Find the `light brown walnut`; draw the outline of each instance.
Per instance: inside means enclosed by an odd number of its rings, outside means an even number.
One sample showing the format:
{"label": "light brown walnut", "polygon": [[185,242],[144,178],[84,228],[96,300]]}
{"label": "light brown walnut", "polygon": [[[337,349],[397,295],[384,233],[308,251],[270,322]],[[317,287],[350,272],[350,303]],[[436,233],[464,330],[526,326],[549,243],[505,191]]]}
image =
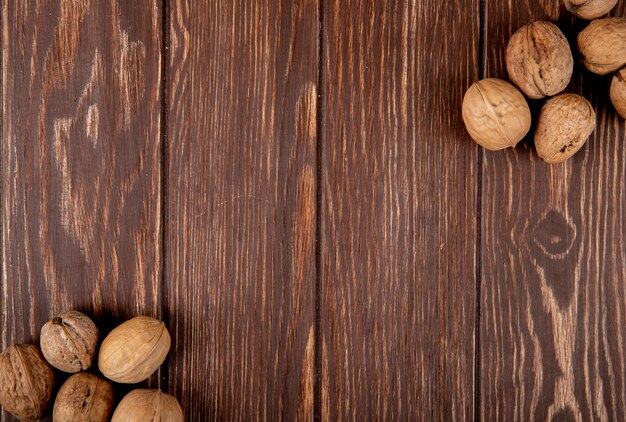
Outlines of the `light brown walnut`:
{"label": "light brown walnut", "polygon": [[159,390],[138,389],[131,392],[120,402],[113,415],[112,422],[183,422],[184,418],[182,410],[176,398],[168,394],[163,393]]}
{"label": "light brown walnut", "polygon": [[572,53],[566,38],[557,26],[549,22],[537,21],[529,24],[517,30],[510,39],[506,52],[506,64],[509,76],[512,82],[530,98],[535,99],[556,95],[564,90],[570,82],[573,70],[573,60]]}
{"label": "light brown walnut", "polygon": [[573,94],[562,94],[548,100],[542,108],[534,138],[535,146],[538,154],[546,163],[559,163],[573,156],[585,143],[595,128],[596,124],[596,116],[591,104],[581,96]]}
{"label": "light brown walnut", "polygon": [[34,345],[15,345],[0,354],[0,403],[5,410],[23,421],[36,421],[42,418],[48,410],[51,401],[55,380],[54,370],[43,357],[38,347]]}
{"label": "light brown walnut", "polygon": [[107,381],[87,372],[79,372],[71,377],[63,384],[58,393],[54,404],[53,417],[55,422],[71,421],[72,422],[107,422],[111,416],[113,410],[114,394],[113,386]]}
{"label": "light brown walnut", "polygon": [[44,356],[51,365],[62,371],[72,373],[88,369],[92,366],[97,349],[99,333],[95,323],[83,313],[75,311],[68,311],[61,314],[46,323],[42,328],[40,338],[40,344]]}
{"label": "light brown walnut", "polygon": [[478,144],[490,150],[498,150],[515,146],[529,131],[531,124],[531,115],[527,102],[521,93],[513,86],[507,82],[499,79],[489,78],[476,82],[469,88],[464,97],[462,107],[463,120],[470,135]]}
{"label": "light brown walnut", "polygon": [[99,368],[103,375],[112,380],[119,383],[137,383],[146,379],[158,369],[165,359],[169,351],[171,341],[170,336],[163,322],[147,316],[138,316],[122,324],[113,330],[103,341],[100,350],[98,360]]}
{"label": "light brown walnut", "polygon": [[626,67],[623,68],[615,74],[612,80],[610,90],[610,97],[613,104],[616,110],[622,118],[626,119]]}
{"label": "light brown walnut", "polygon": [[584,30],[580,32],[577,38],[578,48],[582,56],[583,65],[591,72],[602,75],[614,72],[625,66],[626,66],[626,18],[616,17],[609,17],[592,21]]}
{"label": "light brown walnut", "polygon": [[618,0],[564,0],[564,4],[568,11],[569,11],[578,17],[587,20],[596,19],[606,15],[614,8]]}

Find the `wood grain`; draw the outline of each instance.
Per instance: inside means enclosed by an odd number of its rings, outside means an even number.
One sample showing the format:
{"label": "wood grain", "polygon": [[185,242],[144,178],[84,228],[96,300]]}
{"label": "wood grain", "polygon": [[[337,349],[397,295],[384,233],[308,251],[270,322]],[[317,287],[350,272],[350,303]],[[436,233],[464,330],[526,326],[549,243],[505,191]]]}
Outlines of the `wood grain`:
{"label": "wood grain", "polygon": [[110,321],[138,313],[159,314],[160,257],[160,76],[161,10],[158,1],[131,4],[126,2],[64,1],[25,2],[6,0],[2,2],[3,48],[2,245],[2,337],[3,345],[16,341],[33,341],[42,323],[54,313],[70,308],[78,308]]}
{"label": "wood grain", "polygon": [[[163,317],[170,328],[174,345],[167,366],[147,384],[168,390],[180,400],[188,420],[626,420],[626,250],[622,243],[626,235],[626,129],[608,101],[609,77],[592,76],[578,66],[568,91],[584,94],[598,111],[598,126],[587,146],[566,164],[547,166],[537,158],[530,139],[515,149],[495,153],[479,150],[464,130],[459,110],[464,91],[481,76],[506,78],[503,49],[516,28],[538,18],[556,21],[572,41],[585,24],[564,12],[560,0],[512,1],[236,0],[191,1],[2,0],[1,252],[0,321],[2,345],[36,341],[41,326],[51,315],[72,307],[93,315],[104,331],[136,313]],[[622,2],[612,14],[626,16],[626,3]],[[530,104],[536,114],[542,102]]]}
{"label": "wood grain", "polygon": [[0,303],[3,348],[12,343],[37,341],[41,325],[53,315],[66,309],[78,309],[93,315],[105,333],[115,323],[134,314],[160,315],[160,71],[161,19],[160,2],[153,2],[39,1],[28,2],[5,0],[2,4],[3,62],[2,73],[2,291]]}
{"label": "wood grain", "polygon": [[[586,146],[570,160],[560,165],[546,165],[538,158],[530,142],[513,150],[497,153],[486,152],[483,161],[482,225],[483,229],[481,317],[480,409],[482,419],[487,421],[564,420],[626,420],[626,297],[623,284],[626,274],[625,226],[626,134],[623,120],[619,120],[608,99],[609,78],[600,78],[584,72],[578,65],[568,91],[583,94],[596,108],[598,127]],[[572,41],[585,24],[574,20],[555,2],[511,2],[500,0],[486,3],[486,76],[505,77],[504,54],[506,42],[514,31],[531,20],[555,19]],[[626,8],[621,1],[615,13],[624,17]],[[534,102],[536,111],[542,102]]]}
{"label": "wood grain", "polygon": [[474,413],[474,335],[477,214],[477,147],[466,137],[459,111],[464,90],[478,77],[479,1],[443,2],[369,1],[337,0],[324,2],[324,127],[322,147],[321,274],[322,420],[472,420]]}
{"label": "wood grain", "polygon": [[318,5],[316,0],[219,0],[207,2],[176,0],[170,5],[170,57],[168,65],[168,105],[167,291],[173,342],[184,346],[176,348],[170,361],[170,389],[181,401],[189,420],[312,420],[313,414],[315,286],[316,165],[318,48]]}

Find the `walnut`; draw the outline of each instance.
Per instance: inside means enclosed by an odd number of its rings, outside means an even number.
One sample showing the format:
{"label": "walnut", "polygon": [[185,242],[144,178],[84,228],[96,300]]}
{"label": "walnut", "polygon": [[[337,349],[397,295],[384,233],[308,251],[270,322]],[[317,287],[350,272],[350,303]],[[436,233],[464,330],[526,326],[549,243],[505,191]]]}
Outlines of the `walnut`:
{"label": "walnut", "polygon": [[498,150],[509,147],[514,147],[529,131],[531,124],[531,117],[528,105],[522,94],[509,83],[499,79],[491,78],[476,82],[468,89],[463,100],[462,111],[463,119],[470,135],[480,145],[490,150]]}
{"label": "walnut", "polygon": [[574,94],[562,94],[548,100],[544,105],[541,111],[535,135],[535,146],[538,154],[546,163],[559,163],[573,156],[585,143],[595,128],[596,122],[595,113],[590,103],[582,97]]}
{"label": "walnut", "polygon": [[44,358],[36,345],[15,345],[0,354],[0,403],[4,409],[23,421],[36,421],[44,416],[50,404],[55,381],[54,371]]}
{"label": "walnut", "polygon": [[626,119],[626,66],[620,70],[620,71],[616,73],[612,80],[610,91],[610,97],[613,104],[616,110],[622,118]]}
{"label": "walnut", "polygon": [[68,311],[57,316],[43,326],[40,337],[40,344],[44,356],[51,365],[64,372],[74,373],[91,368],[96,352],[99,334],[97,327],[89,317],[77,311]]}
{"label": "walnut", "polygon": [[159,390],[138,389],[131,392],[120,402],[113,415],[112,422],[183,422],[184,419],[182,410],[176,398],[168,394],[163,393]]}
{"label": "walnut", "polygon": [[580,32],[577,38],[578,48],[583,58],[583,65],[591,72],[602,75],[614,72],[626,65],[626,18],[614,17],[609,17],[592,21],[584,30]]}
{"label": "walnut", "polygon": [[530,98],[536,99],[557,94],[565,89],[569,83],[573,70],[573,57],[566,38],[557,26],[548,22],[538,21],[529,24],[517,30],[510,39],[506,52],[506,64],[510,79],[518,87]]}
{"label": "walnut", "polygon": [[114,394],[113,386],[107,381],[87,372],[79,372],[68,379],[62,386],[59,391],[54,404],[53,417],[54,421],[91,422],[107,422],[111,416],[113,410]]}
{"label": "walnut", "polygon": [[146,379],[163,363],[170,347],[170,335],[162,322],[153,318],[145,316],[138,316],[122,324],[113,330],[103,341],[99,352],[98,363],[100,371],[108,378],[119,383],[137,383]]}
{"label": "walnut", "polygon": [[608,14],[613,9],[617,3],[617,0],[564,0],[564,4],[568,11],[569,11],[578,17],[586,20],[590,20],[598,18]]}

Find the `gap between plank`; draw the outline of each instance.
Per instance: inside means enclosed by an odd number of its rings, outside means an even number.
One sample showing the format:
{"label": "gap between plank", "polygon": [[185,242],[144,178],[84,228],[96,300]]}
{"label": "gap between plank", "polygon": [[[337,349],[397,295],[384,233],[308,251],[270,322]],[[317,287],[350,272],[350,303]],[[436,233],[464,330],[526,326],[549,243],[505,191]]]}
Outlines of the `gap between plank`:
{"label": "gap between plank", "polygon": [[[167,245],[168,223],[168,186],[169,164],[168,125],[168,74],[169,52],[169,14],[170,12],[168,0],[162,0],[161,73],[161,153],[161,211],[160,215],[161,225],[161,281],[160,285],[161,305],[160,310],[161,314],[161,318],[167,328],[171,331],[169,313],[169,294],[167,282]],[[170,378],[169,369],[169,359],[166,359],[160,370],[158,385],[164,392],[169,393]]]}
{"label": "gap between plank", "polygon": [[[6,2],[3,2],[1,11],[0,11],[0,47],[3,50],[1,51],[0,64],[0,100],[2,102],[1,112],[0,112],[0,135],[4,141],[5,141],[0,145],[0,316],[2,322],[5,322],[6,320],[5,316],[7,304],[5,298],[6,297],[5,287],[5,252],[4,250],[5,233],[4,233],[4,202],[5,202],[4,181],[5,180],[5,154],[4,154],[4,144],[6,141],[4,140],[4,120],[6,103],[5,101],[4,83],[5,83],[4,76],[5,76],[5,54],[6,54],[4,42],[5,43],[4,34],[5,34],[4,24],[5,25],[6,15],[8,14]],[[0,343],[2,350],[6,350],[6,326],[3,326]],[[4,411],[0,412],[0,422],[4,422]]]}
{"label": "gap between plank", "polygon": [[324,55],[324,0],[318,0],[318,65],[316,125],[316,219],[315,246],[315,315],[314,338],[314,398],[313,415],[315,421],[321,421],[322,415],[322,363],[321,307],[322,287],[322,208],[323,196],[322,192],[323,180],[323,171],[324,109]]}
{"label": "gap between plank", "polygon": [[[4,141],[0,146],[0,314],[3,322],[5,321],[6,301],[5,301],[5,294],[6,294],[4,287],[6,281],[5,279],[4,256],[4,203],[6,198],[4,197],[4,165],[5,154],[4,153],[4,143],[6,140],[4,140],[5,99],[4,96],[5,53],[6,53],[5,48],[4,48],[4,34],[5,34],[4,25],[5,25],[6,8],[8,7],[6,2],[3,2],[2,10],[0,11],[0,47],[3,50],[1,51],[0,64],[0,101],[2,102],[1,112],[0,112],[0,135]],[[3,351],[6,349],[6,327],[3,327],[0,342]],[[4,421],[3,412],[0,412],[0,421]]]}

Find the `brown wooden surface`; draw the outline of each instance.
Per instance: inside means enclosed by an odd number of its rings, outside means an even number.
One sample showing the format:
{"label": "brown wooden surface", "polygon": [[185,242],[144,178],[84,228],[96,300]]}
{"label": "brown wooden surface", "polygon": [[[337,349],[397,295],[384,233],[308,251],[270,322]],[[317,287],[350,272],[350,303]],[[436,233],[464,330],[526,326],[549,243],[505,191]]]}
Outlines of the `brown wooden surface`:
{"label": "brown wooden surface", "polygon": [[[585,23],[571,18],[556,0],[464,0],[457,2],[390,0],[146,0],[138,2],[81,0],[45,1],[2,0],[2,87],[0,321],[2,345],[37,341],[40,326],[55,313],[72,307],[92,314],[104,330],[137,313],[163,317],[173,337],[173,349],[165,366],[146,385],[163,388],[178,397],[189,420],[626,420],[626,274],[625,229],[626,131],[608,101],[608,78],[593,77],[577,68],[569,91],[582,93],[597,107],[598,127],[587,146],[566,164],[547,166],[535,156],[531,138],[514,150],[491,153],[474,145],[463,127],[459,110],[464,90],[480,76],[506,77],[503,61],[507,40],[517,28],[535,18],[556,20],[572,40]],[[624,0],[612,14],[626,16]]]}
{"label": "brown wooden surface", "polygon": [[[624,286],[626,271],[626,251],[622,244],[625,237],[626,196],[624,190],[626,175],[626,134],[623,120],[619,120],[607,97],[610,78],[596,77],[577,67],[568,91],[582,94],[592,102],[597,113],[598,127],[584,148],[567,163],[551,166],[542,162],[528,144],[502,153],[485,152],[482,164],[482,292],[481,296],[480,413],[483,420],[525,421],[530,420],[626,420],[626,297]],[[572,41],[586,23],[574,20],[556,1],[512,2],[487,1],[485,33],[485,63],[486,75],[505,76],[504,53],[506,41],[516,29],[531,20],[548,19],[557,21]],[[626,5],[621,1],[614,14],[626,16]]]}
{"label": "brown wooden surface", "polygon": [[175,348],[170,365],[170,390],[181,399],[187,414],[195,416],[194,420],[218,419],[229,420],[313,420],[315,293],[316,157],[318,29],[318,6],[315,0],[274,0],[244,1],[222,0],[202,2],[178,0],[171,3],[168,114],[169,152],[168,168],[167,289],[171,331]]}
{"label": "brown wooden surface", "polygon": [[105,333],[113,324],[136,314],[160,315],[161,273],[160,181],[161,49],[161,2],[33,1],[26,2],[5,0],[2,5],[3,62],[2,191],[2,345],[37,340],[42,325],[54,314],[73,307],[93,315]]}
{"label": "brown wooden surface", "polygon": [[[324,10],[324,119],[322,173],[321,264],[322,420],[429,420],[472,419],[474,412],[473,378],[474,348],[477,147],[466,141],[458,109],[465,89],[478,75],[479,1],[468,0],[457,4],[435,1],[327,1]],[[433,22],[439,22],[439,37],[433,37]]]}

